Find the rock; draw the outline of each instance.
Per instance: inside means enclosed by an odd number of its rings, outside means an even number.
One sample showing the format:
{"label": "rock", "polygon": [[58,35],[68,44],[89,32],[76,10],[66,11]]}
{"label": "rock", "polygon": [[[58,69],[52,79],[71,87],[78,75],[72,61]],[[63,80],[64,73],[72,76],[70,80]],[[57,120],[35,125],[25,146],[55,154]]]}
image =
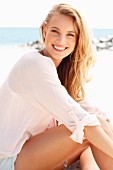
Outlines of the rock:
{"label": "rock", "polygon": [[104,37],[98,38],[100,39],[93,38],[92,41],[97,50],[105,50],[103,49],[112,50],[113,48],[113,34],[112,36]]}
{"label": "rock", "polygon": [[27,43],[27,46],[35,49],[41,50],[42,48],[42,43],[39,41],[37,40],[29,43]]}

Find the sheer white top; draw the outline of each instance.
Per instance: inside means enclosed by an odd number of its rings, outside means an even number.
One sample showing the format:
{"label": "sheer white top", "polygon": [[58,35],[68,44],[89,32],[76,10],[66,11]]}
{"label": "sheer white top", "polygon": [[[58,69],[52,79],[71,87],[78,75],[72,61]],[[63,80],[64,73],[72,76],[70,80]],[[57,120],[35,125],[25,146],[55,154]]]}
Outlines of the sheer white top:
{"label": "sheer white top", "polygon": [[82,143],[84,136],[84,126],[96,126],[100,124],[95,114],[91,114],[81,107],[79,103],[75,102],[69,95],[65,88],[62,86],[60,81],[58,77],[56,68],[53,62],[50,58],[43,56],[36,51],[32,51],[22,56],[12,69],[7,78],[5,82],[2,86],[0,90],[0,157],[4,157],[13,156],[19,153],[22,147],[26,140],[33,136],[42,132],[49,128],[56,126],[56,120],[57,120],[64,124],[72,133],[71,138],[77,142]]}

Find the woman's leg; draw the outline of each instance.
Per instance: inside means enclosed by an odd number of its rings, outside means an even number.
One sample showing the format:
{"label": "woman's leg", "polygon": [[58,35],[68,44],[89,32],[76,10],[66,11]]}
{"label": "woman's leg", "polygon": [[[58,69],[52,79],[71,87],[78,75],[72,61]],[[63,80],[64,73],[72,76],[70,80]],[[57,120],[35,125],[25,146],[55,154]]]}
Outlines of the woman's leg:
{"label": "woman's leg", "polygon": [[100,169],[97,164],[95,160],[92,152],[90,147],[89,147],[85,150],[84,150],[80,156],[80,164],[81,170],[100,170]]}
{"label": "woman's leg", "polygon": [[[84,170],[91,170],[89,169],[94,170],[92,169],[97,170],[99,169],[98,166],[99,164],[100,169],[103,170],[108,170],[113,169],[113,159],[109,157],[104,153],[103,152],[96,148],[92,145],[91,146],[93,153],[93,155],[92,154],[89,146],[89,148],[88,148],[81,154],[80,159],[81,169]],[[113,126],[111,122],[100,119],[99,119],[101,123],[102,128],[103,128],[110,138],[113,139]],[[110,130],[109,128],[111,128],[111,132]],[[97,160],[97,165],[96,163]],[[94,158],[93,156],[94,155]]]}
{"label": "woman's leg", "polygon": [[85,149],[89,147],[89,143],[85,139],[82,145],[73,141],[68,137],[72,134],[71,133],[64,125],[60,125],[56,127],[48,130],[32,138],[25,143],[20,153],[17,157],[17,159],[15,165],[15,170],[60,170],[64,168],[64,162],[65,160],[70,164],[77,160]]}
{"label": "woman's leg", "polygon": [[91,148],[95,159],[101,170],[112,170],[113,168],[113,159],[112,158],[108,156],[104,153],[98,149],[96,148],[92,145],[91,144]]}
{"label": "woman's leg", "polygon": [[[92,151],[95,159],[101,170],[108,170],[113,169],[113,159],[110,157],[109,157],[104,153],[98,149],[96,148],[92,145],[91,144]],[[105,131],[112,140],[113,138],[113,126],[111,122],[107,121],[100,120],[102,128],[107,130],[105,130]],[[109,129],[110,127],[111,131],[109,131]]]}
{"label": "woman's leg", "polygon": [[[60,125],[60,126],[53,128],[34,137],[26,142],[23,147],[20,153],[17,157],[17,159],[15,165],[15,170],[46,170],[62,170],[64,167],[64,162],[66,159],[69,165],[78,159],[83,152],[83,151],[89,147],[89,143],[85,139],[83,143],[84,144],[79,144],[71,140],[69,137],[71,133],[64,125]],[[92,145],[91,144],[91,148],[94,155],[96,161],[98,165],[101,170],[108,170],[113,169],[113,159],[108,156]],[[84,170],[83,167],[80,168]]]}
{"label": "woman's leg", "polygon": [[[104,153],[98,149],[96,148],[92,145],[91,144],[92,151],[95,159],[101,170],[108,170],[113,169],[113,160],[112,158],[108,156]],[[113,126],[111,122],[105,120],[100,117],[100,118],[98,117],[100,122],[103,129],[108,135],[113,141]]]}

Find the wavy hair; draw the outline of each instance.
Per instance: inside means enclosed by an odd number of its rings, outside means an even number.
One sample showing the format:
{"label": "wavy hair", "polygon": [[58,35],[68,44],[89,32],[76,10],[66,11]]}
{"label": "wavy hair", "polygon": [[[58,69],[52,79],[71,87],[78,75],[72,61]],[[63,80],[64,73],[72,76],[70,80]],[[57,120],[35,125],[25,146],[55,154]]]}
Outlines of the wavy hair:
{"label": "wavy hair", "polygon": [[95,61],[93,53],[93,46],[92,41],[85,23],[82,18],[78,11],[71,6],[67,4],[58,4],[57,6],[56,4],[48,14],[46,18],[43,22],[40,27],[41,37],[42,37],[42,41],[44,44],[44,40],[42,34],[43,30],[43,26],[48,23],[51,17],[56,13],[72,17],[74,22],[74,27],[76,34],[76,44],[74,50],[70,55],[64,58],[58,67],[57,70],[59,78],[62,84],[67,90],[68,92],[74,100],[78,102],[79,101],[85,98],[85,83],[88,82],[89,78],[89,74],[90,67],[94,65]]}

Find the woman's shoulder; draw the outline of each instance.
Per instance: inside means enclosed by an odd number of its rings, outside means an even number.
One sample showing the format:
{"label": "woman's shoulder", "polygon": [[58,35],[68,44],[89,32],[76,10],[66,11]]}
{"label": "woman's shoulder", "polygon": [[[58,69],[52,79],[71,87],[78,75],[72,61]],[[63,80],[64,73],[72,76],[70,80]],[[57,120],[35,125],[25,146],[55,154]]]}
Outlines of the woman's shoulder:
{"label": "woman's shoulder", "polygon": [[35,50],[36,51],[30,51],[26,53],[22,56],[21,61],[24,65],[32,66],[35,67],[35,66],[39,68],[41,67],[45,67],[45,69],[47,65],[47,67],[50,66],[54,67],[54,64],[52,60],[48,57],[42,55],[42,53],[41,55],[39,51]]}
{"label": "woman's shoulder", "polygon": [[27,52],[22,55],[21,60],[28,63],[28,62],[32,62],[31,63],[33,62],[36,63],[36,62],[45,60],[39,52],[40,51],[36,51],[32,50],[28,52]]}
{"label": "woman's shoulder", "polygon": [[45,74],[46,72],[51,73],[56,72],[56,69],[54,64],[51,58],[44,56],[43,55],[38,52],[40,51],[30,51],[26,53],[21,57],[21,58],[19,63],[17,63],[21,66],[19,66],[21,71],[21,73],[25,74],[26,73],[30,75],[33,74],[31,75],[36,74],[41,75],[43,73]]}

